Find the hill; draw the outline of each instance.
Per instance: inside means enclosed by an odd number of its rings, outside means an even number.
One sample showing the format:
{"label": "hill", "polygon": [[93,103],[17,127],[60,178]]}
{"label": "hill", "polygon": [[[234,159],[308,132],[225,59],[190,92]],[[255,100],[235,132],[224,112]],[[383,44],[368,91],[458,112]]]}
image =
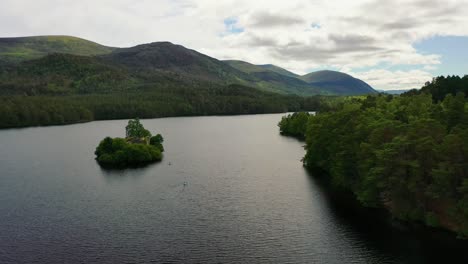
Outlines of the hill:
{"label": "hill", "polygon": [[282,68],[271,64],[259,65],[255,65],[244,61],[236,60],[225,60],[222,62],[226,63],[232,67],[244,72],[248,73],[265,72],[272,72],[286,76],[294,78],[296,78],[300,76],[296,74],[286,70]]}
{"label": "hill", "polygon": [[321,94],[354,95],[376,93],[374,89],[366,83],[349,75],[340,72],[332,71],[323,71],[313,72],[303,76],[300,76],[277,66],[271,65],[255,65],[247,62],[235,60],[227,60],[226,63],[235,68],[249,74],[257,79],[256,85],[260,87],[272,87],[285,93],[292,93],[302,95]]}
{"label": "hill", "polygon": [[132,75],[127,69],[118,65],[109,64],[99,58],[66,54],[60,54],[56,53],[47,55],[41,58],[28,61],[20,62],[17,65],[0,68],[0,95],[58,95],[77,94],[103,92],[110,92],[118,90],[132,89],[134,84],[138,82],[137,77]]}
{"label": "hill", "polygon": [[[17,65],[23,62],[47,57],[47,59],[24,65],[28,70],[13,69],[2,73],[0,85],[3,91],[14,92],[12,88],[21,85],[34,86],[34,89],[24,88],[17,91],[37,94],[44,90],[48,93],[52,90],[43,86],[57,86],[60,90],[69,84],[73,84],[73,89],[65,88],[71,92],[78,90],[89,92],[93,90],[89,87],[83,89],[82,83],[87,83],[87,86],[107,86],[99,84],[99,80],[106,83],[113,83],[120,86],[138,83],[165,85],[165,82],[190,84],[194,87],[199,87],[207,82],[223,85],[238,84],[253,87],[264,91],[285,94],[294,94],[304,96],[321,94],[328,95],[351,95],[375,92],[371,89],[362,89],[367,85],[353,78],[347,81],[307,82],[299,76],[282,68],[270,64],[264,65],[255,65],[241,61],[221,61],[184,47],[167,42],[156,42],[128,48],[116,48],[108,47],[86,40],[74,37],[64,36],[37,36],[39,37],[0,38],[0,65]],[[56,53],[61,53],[88,57],[88,59],[73,57],[60,57],[64,66],[73,64],[72,70],[80,69],[89,75],[73,75],[73,82],[67,82],[70,76],[63,76],[63,69],[56,69],[59,57],[49,56]],[[108,67],[108,73],[91,74],[89,67],[94,68],[98,65]],[[44,69],[39,78],[34,77],[35,72],[34,67],[40,64]],[[120,74],[109,73],[119,68]],[[21,80],[26,81],[20,84],[16,82]],[[116,80],[105,79],[117,77]],[[34,84],[34,80],[42,81]],[[98,87],[94,90],[104,90]],[[58,82],[50,81],[62,79]],[[122,76],[124,71],[127,77]],[[130,85],[128,89],[135,88]],[[108,86],[105,90],[110,90]]]}
{"label": "hill", "polygon": [[112,52],[115,48],[104,46],[88,40],[70,36],[36,36],[32,37],[0,38],[0,61],[7,62],[16,62],[34,59],[42,57],[52,53],[64,53],[78,55],[83,55],[87,56],[105,54]]}
{"label": "hill", "polygon": [[318,87],[314,87],[303,81],[295,77],[293,73],[291,73],[284,69],[273,65],[255,65],[244,61],[234,60],[226,60],[224,62],[232,67],[241,71],[251,76],[250,82],[252,87],[253,86],[263,90],[287,94],[307,95],[326,94],[328,93],[322,90]]}
{"label": "hill", "polygon": [[376,93],[376,91],[369,85],[363,81],[341,72],[327,70],[310,73],[300,77],[304,81],[311,85],[320,87],[335,94],[339,94],[356,95],[363,94]]}
{"label": "hill", "polygon": [[227,84],[232,83],[249,84],[251,78],[246,74],[218,60],[182,46],[173,44],[169,42],[154,42],[154,43],[139,45],[134,47],[118,49],[109,54],[101,56],[104,59],[109,62],[123,65],[133,70],[151,72],[157,71],[175,74],[206,81],[210,81]]}

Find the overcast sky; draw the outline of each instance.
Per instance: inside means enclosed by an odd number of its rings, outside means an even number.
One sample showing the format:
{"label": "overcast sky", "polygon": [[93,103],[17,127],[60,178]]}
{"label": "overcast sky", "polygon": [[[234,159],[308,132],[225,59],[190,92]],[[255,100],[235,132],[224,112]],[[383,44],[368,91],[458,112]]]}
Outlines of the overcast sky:
{"label": "overcast sky", "polygon": [[111,46],[124,47],[156,41],[170,41],[196,50],[219,59],[238,59],[257,64],[274,64],[300,74],[322,69],[340,70],[362,79],[378,89],[404,89],[418,87],[438,74],[468,74],[468,0],[447,0],[443,1],[427,0],[336,1],[292,0],[281,1],[267,0],[28,0],[0,0],[0,37],[40,35],[73,35]]}

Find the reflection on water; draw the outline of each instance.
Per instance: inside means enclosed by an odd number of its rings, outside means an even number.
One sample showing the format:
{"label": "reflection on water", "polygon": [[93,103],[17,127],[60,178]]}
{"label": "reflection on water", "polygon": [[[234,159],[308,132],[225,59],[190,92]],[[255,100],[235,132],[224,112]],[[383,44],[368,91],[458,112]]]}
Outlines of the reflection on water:
{"label": "reflection on water", "polygon": [[149,263],[427,263],[436,263],[449,256],[456,256],[462,263],[465,257],[446,243],[435,243],[428,238],[418,240],[414,234],[390,227],[377,213],[350,207],[333,198],[338,194],[328,191],[303,169],[300,160],[304,154],[301,141],[280,136],[276,125],[281,114],[243,116],[173,118],[142,120],[145,127],[164,136],[166,149],[163,161],[143,168],[120,170],[108,170],[100,168],[94,159],[94,149],[104,136],[123,136],[126,120],[96,122],[67,126],[4,130],[0,132],[0,263]]}

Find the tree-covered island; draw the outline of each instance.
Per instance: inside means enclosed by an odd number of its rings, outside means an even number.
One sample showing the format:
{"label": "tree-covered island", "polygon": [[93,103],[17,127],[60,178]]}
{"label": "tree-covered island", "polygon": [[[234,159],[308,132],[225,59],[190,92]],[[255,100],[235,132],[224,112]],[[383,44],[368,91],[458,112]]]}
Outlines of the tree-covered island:
{"label": "tree-covered island", "polygon": [[95,153],[97,162],[101,165],[106,166],[117,167],[138,166],[161,160],[164,149],[162,143],[164,138],[159,134],[154,136],[147,130],[143,126],[137,118],[129,121],[126,127],[126,138],[115,138],[107,137],[102,140],[96,149]]}

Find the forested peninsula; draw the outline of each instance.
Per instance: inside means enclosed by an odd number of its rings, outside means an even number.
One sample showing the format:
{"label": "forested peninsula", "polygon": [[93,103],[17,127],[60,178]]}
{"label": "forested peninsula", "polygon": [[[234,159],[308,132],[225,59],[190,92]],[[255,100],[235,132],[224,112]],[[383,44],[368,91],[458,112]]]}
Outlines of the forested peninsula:
{"label": "forested peninsula", "polygon": [[359,98],[349,98],[328,111],[321,111],[314,115],[298,113],[284,117],[278,125],[282,134],[306,139],[306,154],[303,160],[304,166],[334,185],[351,191],[361,204],[368,207],[386,208],[394,218],[406,221],[422,223],[427,226],[444,228],[458,233],[460,237],[468,237],[468,102],[466,96],[468,92],[468,77],[449,76],[436,78],[419,90],[412,90],[400,96],[382,95]]}

